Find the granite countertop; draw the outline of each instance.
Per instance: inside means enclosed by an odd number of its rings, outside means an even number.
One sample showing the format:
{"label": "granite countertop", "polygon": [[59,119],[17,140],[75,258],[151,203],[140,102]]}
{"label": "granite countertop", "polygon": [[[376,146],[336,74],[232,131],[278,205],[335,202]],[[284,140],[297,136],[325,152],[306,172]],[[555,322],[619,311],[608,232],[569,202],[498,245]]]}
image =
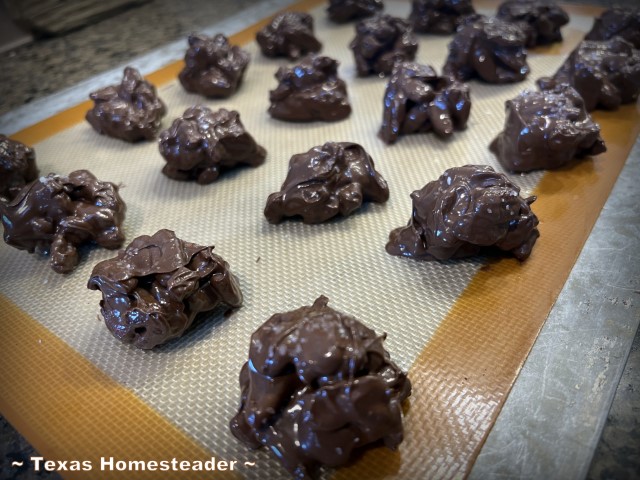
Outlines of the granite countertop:
{"label": "granite countertop", "polygon": [[[100,73],[104,72],[169,43],[183,39],[185,47],[187,35],[242,12],[248,12],[246,17],[256,14],[254,8],[266,2],[262,0],[191,0],[187,2],[177,2],[173,0],[154,0],[130,8],[95,24],[68,33],[64,36],[39,40],[23,45],[0,54],[0,116],[57,92],[66,89]],[[592,463],[587,478],[635,478],[640,467],[640,423],[638,414],[640,403],[640,337],[636,334],[632,350]],[[5,468],[13,461],[27,458],[34,453],[4,419],[0,418],[0,438],[1,478],[44,478],[31,471],[18,471]],[[563,3],[585,3],[604,6],[618,5],[637,6],[637,0],[582,0]],[[59,478],[55,473],[46,478]]]}

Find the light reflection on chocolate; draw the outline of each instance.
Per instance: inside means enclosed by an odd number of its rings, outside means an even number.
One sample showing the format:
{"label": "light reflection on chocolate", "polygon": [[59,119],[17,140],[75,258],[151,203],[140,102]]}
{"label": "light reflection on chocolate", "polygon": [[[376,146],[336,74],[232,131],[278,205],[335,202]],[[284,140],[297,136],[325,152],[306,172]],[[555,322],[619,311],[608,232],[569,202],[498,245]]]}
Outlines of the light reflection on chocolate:
{"label": "light reflection on chocolate", "polygon": [[378,135],[388,144],[394,143],[400,135],[433,131],[441,137],[450,137],[455,130],[464,129],[471,109],[471,103],[468,86],[449,77],[438,76],[433,67],[412,62],[403,62],[396,65],[386,88],[383,103],[383,121]]}
{"label": "light reflection on chocolate", "polygon": [[90,98],[94,101],[94,107],[86,113],[86,119],[97,132],[112,137],[131,142],[154,139],[160,129],[162,117],[166,114],[166,106],[158,96],[155,87],[144,79],[136,68],[126,67],[121,84],[103,88],[90,94]]}
{"label": "light reflection on chocolate", "polygon": [[241,401],[239,411],[231,421],[231,432],[251,449],[264,446],[270,449],[289,472],[297,479],[311,478],[319,466],[337,467],[346,464],[359,449],[380,441],[389,449],[396,449],[403,439],[402,413],[401,404],[411,393],[411,383],[404,373],[393,363],[383,345],[385,335],[380,336],[354,318],[328,307],[328,299],[322,295],[313,304],[290,312],[275,314],[252,334],[248,359],[240,371]]}
{"label": "light reflection on chocolate", "polygon": [[461,81],[466,81],[477,78],[489,83],[501,84],[522,81],[529,74],[529,67],[526,62],[527,54],[525,47],[526,36],[522,29],[516,25],[496,18],[487,18],[481,15],[469,17],[464,25],[460,27],[449,45],[449,53],[442,72],[446,76],[452,76]]}
{"label": "light reflection on chocolate", "polygon": [[179,239],[172,230],[163,229],[150,236],[144,235],[136,238],[114,258],[102,261],[95,266],[87,285],[89,289],[101,291],[103,297],[100,303],[102,315],[109,330],[117,339],[142,349],[149,349],[181,336],[192,324],[197,314],[212,310],[222,304],[234,309],[242,305],[242,294],[237,280],[230,271],[227,262],[221,257],[213,253],[213,246],[202,246]]}
{"label": "light reflection on chocolate", "polygon": [[495,172],[490,166],[467,165],[448,169],[438,180],[427,183],[423,188],[412,193],[413,212],[407,226],[395,229],[390,234],[386,249],[389,254],[409,257],[421,260],[444,260],[472,256],[489,247],[511,254],[521,261],[528,258],[539,235],[537,218],[530,207],[537,197],[522,198],[519,194],[520,189],[503,174]]}
{"label": "light reflection on chocolate", "polygon": [[307,13],[299,12],[286,12],[276,16],[270,23],[257,33],[256,39],[263,54],[268,57],[287,57],[292,60],[300,58],[307,54],[321,51],[322,45],[314,35],[313,22],[313,17]]}
{"label": "light reflection on chocolate", "polygon": [[51,174],[39,178],[22,188],[18,195],[9,203],[0,202],[5,243],[22,250],[49,254],[51,268],[58,273],[70,273],[77,265],[79,261],[78,249],[80,245],[92,242],[109,249],[119,248],[125,239],[122,230],[126,207],[118,192],[118,187],[112,183],[99,180],[87,170],[77,170],[66,176]]}
{"label": "light reflection on chocolate", "polygon": [[389,196],[388,184],[375,169],[373,160],[360,145],[349,142],[328,142],[323,145],[314,147],[305,153],[297,154],[291,157],[288,174],[279,192],[272,193],[268,198],[264,213],[269,223],[278,223],[287,217],[302,217],[303,222],[312,224],[324,222],[338,215],[347,216],[359,209],[365,201],[386,202]]}
{"label": "light reflection on chocolate", "polygon": [[573,159],[603,153],[606,149],[604,142],[600,135],[600,127],[591,118],[585,108],[583,99],[570,85],[560,84],[553,90],[541,92],[526,90],[515,98],[506,102],[506,117],[504,131],[499,134],[490,145],[490,149],[506,169],[516,172],[524,172],[537,169],[554,169],[565,165]]}
{"label": "light reflection on chocolate", "polygon": [[269,113],[272,117],[287,121],[302,122],[319,120],[324,121],[336,121],[341,120],[349,116],[351,112],[351,107],[348,100],[346,84],[338,75],[338,61],[325,56],[311,55],[306,57],[293,67],[280,67],[275,75],[279,83],[275,90],[270,91],[270,103]]}
{"label": "light reflection on chocolate", "polygon": [[187,91],[200,94],[207,97],[218,98],[226,98],[235,93],[242,81],[243,76],[250,59],[249,53],[239,47],[230,45],[226,36],[220,34],[210,37],[201,34],[188,36],[189,48],[185,55],[185,66],[179,75],[180,82]]}

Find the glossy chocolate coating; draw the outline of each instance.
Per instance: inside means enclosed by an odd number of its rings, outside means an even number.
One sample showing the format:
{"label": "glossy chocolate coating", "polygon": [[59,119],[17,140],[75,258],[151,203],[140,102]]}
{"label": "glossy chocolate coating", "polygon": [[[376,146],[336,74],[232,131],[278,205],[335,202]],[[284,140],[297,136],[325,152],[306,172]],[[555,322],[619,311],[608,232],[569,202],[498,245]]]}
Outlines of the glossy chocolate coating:
{"label": "glossy chocolate coating", "polygon": [[400,135],[433,131],[441,137],[452,136],[454,129],[465,129],[471,106],[468,86],[451,78],[438,76],[433,67],[410,62],[403,62],[396,65],[386,88],[383,103],[383,121],[379,134],[380,138],[388,144],[394,143]]}
{"label": "glossy chocolate coating", "polygon": [[590,32],[585,36],[585,40],[608,40],[616,36],[622,37],[633,45],[636,49],[640,49],[640,8],[620,7],[615,7],[605,11],[599,18],[595,19],[594,24]]}
{"label": "glossy chocolate coating", "polygon": [[415,31],[421,33],[428,33],[446,35],[451,34],[455,32],[460,18],[475,13],[475,10],[470,0],[413,0],[409,21]]}
{"label": "glossy chocolate coating", "polygon": [[360,145],[348,142],[328,142],[323,145],[314,147],[307,152],[294,155],[290,160],[288,174],[279,192],[272,193],[268,198],[264,213],[270,223],[279,223],[286,217],[301,216],[304,223],[314,224],[326,221],[337,215],[348,216],[360,207],[365,201],[382,202],[388,201],[389,193],[387,183],[375,169],[373,160]]}
{"label": "glossy chocolate coating", "polygon": [[90,94],[90,98],[95,102],[93,108],[87,112],[86,119],[98,133],[131,142],[154,139],[159,130],[162,118],[166,113],[166,106],[157,95],[155,87],[144,79],[137,70],[131,67],[125,67],[122,84],[105,87]]}
{"label": "glossy chocolate coating", "polygon": [[150,236],[144,235],[136,238],[114,258],[102,261],[95,266],[87,285],[89,289],[101,291],[103,298],[100,303],[102,315],[108,328],[117,339],[143,349],[149,349],[181,336],[192,324],[198,313],[212,310],[221,304],[233,308],[242,305],[242,295],[237,280],[229,270],[228,264],[219,256],[213,253],[213,246],[202,246],[178,239],[173,231],[163,229]]}
{"label": "glossy chocolate coating", "polygon": [[35,151],[21,142],[13,140],[4,135],[0,134],[0,200],[10,201],[18,194],[24,185],[36,179],[38,174]]}
{"label": "glossy chocolate coating", "polygon": [[92,242],[109,249],[119,248],[125,239],[121,227],[125,215],[126,207],[118,192],[118,187],[112,183],[100,181],[87,170],[77,170],[66,176],[53,174],[37,179],[25,186],[13,200],[7,204],[0,202],[5,243],[28,252],[50,253],[50,265],[57,273],[68,273],[75,268],[79,260],[78,247],[85,243]]}
{"label": "glossy chocolate coating", "polygon": [[509,22],[517,23],[525,32],[527,36],[526,47],[533,47],[552,43],[562,41],[561,27],[565,25],[569,22],[569,15],[553,0],[507,0],[500,5],[497,12],[497,17]]}
{"label": "glossy chocolate coating", "polygon": [[330,4],[327,10],[328,16],[330,20],[336,23],[345,23],[354,20],[371,16],[382,10],[384,6],[382,0],[330,0]]}
{"label": "glossy chocolate coating", "polygon": [[197,105],[187,109],[182,117],[175,119],[170,128],[160,133],[159,150],[167,163],[161,172],[173,179],[187,181],[194,180],[201,184],[208,184],[218,179],[221,171],[243,164],[255,167],[263,163],[267,153],[244,128],[237,111],[230,111],[223,109],[214,112],[204,105]]}
{"label": "glossy chocolate coating", "polygon": [[279,83],[275,90],[270,91],[270,103],[269,114],[275,118],[288,121],[302,122],[319,120],[326,121],[336,121],[344,119],[350,115],[351,109],[348,99],[346,85],[344,81],[338,77],[338,61],[325,56],[309,55],[294,67],[280,67],[275,75]]}
{"label": "glossy chocolate coating", "polygon": [[582,41],[578,46],[569,56],[553,77],[545,77],[538,80],[540,88],[546,90],[553,89],[557,84],[566,83],[572,85],[584,99],[586,110],[591,111],[597,108],[612,110],[616,109],[622,104],[630,103],[636,100],[640,92],[640,50],[634,49],[630,43],[619,37],[605,41]]}
{"label": "glossy chocolate coating", "polygon": [[521,198],[519,194],[520,189],[503,174],[495,172],[490,166],[467,165],[448,169],[438,180],[430,182],[421,189],[412,193],[413,211],[407,226],[395,229],[390,234],[386,249],[388,253],[423,260],[443,260],[477,255],[483,248],[493,247],[513,255],[520,260],[527,259],[539,235],[537,218],[530,207],[537,197]]}
{"label": "glossy chocolate coating", "polygon": [[496,18],[488,18],[478,15],[469,22],[460,27],[449,46],[449,54],[443,70],[444,75],[452,76],[461,81],[467,81],[476,77],[488,83],[510,83],[524,80],[529,72],[529,68],[526,62],[527,53],[525,48],[526,36],[522,29],[516,25]]}
{"label": "glossy chocolate coating", "polygon": [[301,12],[287,12],[276,16],[270,23],[257,33],[256,39],[263,54],[268,57],[287,57],[293,60],[300,58],[309,53],[319,52],[323,46],[314,35],[313,23],[313,19],[309,14]]}
{"label": "glossy chocolate coating", "polygon": [[244,50],[237,46],[230,45],[226,36],[218,34],[213,37],[208,37],[204,35],[191,35],[188,40],[189,48],[185,55],[185,68],[180,72],[179,77],[180,82],[187,91],[214,98],[226,98],[235,93],[242,81],[243,76],[251,56]]}
{"label": "glossy chocolate coating", "polygon": [[383,345],[386,335],[380,336],[354,318],[327,307],[328,299],[322,295],[313,304],[290,312],[275,314],[252,334],[248,359],[240,371],[241,403],[238,413],[231,421],[231,432],[250,448],[265,446],[274,452],[285,468],[299,479],[310,478],[319,465],[338,467],[348,462],[355,450],[380,440],[389,449],[396,449],[403,439],[401,403],[411,394],[411,383],[404,373],[393,363]]}
{"label": "glossy chocolate coating", "polygon": [[417,38],[406,21],[386,14],[378,14],[373,17],[359,21],[356,25],[356,37],[350,42],[350,47],[353,52],[358,76],[364,77],[373,74],[390,74],[395,63],[401,61],[409,61],[414,59],[418,48]]}
{"label": "glossy chocolate coating", "polygon": [[526,90],[515,98],[506,102],[506,117],[504,131],[499,134],[490,145],[490,149],[506,169],[516,172],[523,172],[539,169],[556,169],[568,163],[573,159],[599,154],[607,150],[600,134],[600,126],[594,123],[585,108],[583,98],[570,86],[563,84],[558,86],[552,91],[541,92]]}

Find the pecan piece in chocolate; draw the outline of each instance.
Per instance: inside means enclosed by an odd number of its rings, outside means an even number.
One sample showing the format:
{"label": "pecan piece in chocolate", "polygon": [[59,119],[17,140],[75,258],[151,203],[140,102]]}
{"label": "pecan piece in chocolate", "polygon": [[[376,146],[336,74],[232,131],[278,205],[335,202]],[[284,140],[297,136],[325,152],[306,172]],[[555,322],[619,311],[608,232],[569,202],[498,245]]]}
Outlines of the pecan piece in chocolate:
{"label": "pecan piece in chocolate", "polygon": [[150,236],[144,235],[136,238],[114,258],[103,261],[94,266],[87,287],[102,292],[101,311],[107,327],[117,339],[143,349],[149,349],[181,336],[192,324],[197,313],[210,311],[222,304],[233,309],[242,305],[242,295],[238,283],[223,258],[213,253],[213,246],[202,246],[179,239],[173,231],[163,229]]}
{"label": "pecan piece in chocolate", "polygon": [[36,163],[36,157],[34,149],[18,141],[11,139],[4,135],[0,134],[0,200],[4,200],[9,201],[15,197],[25,185],[38,177],[38,169]]}
{"label": "pecan piece in chocolate", "polygon": [[394,143],[400,135],[433,131],[441,137],[451,136],[454,130],[464,129],[470,112],[471,104],[468,86],[449,77],[438,76],[433,67],[410,62],[403,62],[396,65],[386,88],[383,104],[383,121],[379,134],[380,138],[388,144]]}
{"label": "pecan piece in chocolate", "polygon": [[204,35],[191,35],[188,40],[189,48],[185,55],[185,68],[180,72],[179,77],[180,82],[187,91],[214,98],[226,98],[235,93],[242,81],[243,76],[250,59],[249,53],[239,47],[230,45],[226,36],[218,34],[213,37],[208,37]]}
{"label": "pecan piece in chocolate", "polygon": [[528,258],[539,234],[537,227],[538,220],[530,207],[537,197],[523,198],[519,196],[520,189],[503,174],[495,172],[490,166],[467,165],[448,169],[438,180],[430,182],[421,189],[412,193],[413,212],[407,226],[395,229],[390,234],[386,249],[389,254],[410,257],[421,260],[445,260],[476,255],[483,249],[492,247],[511,254],[521,261]]}
{"label": "pecan piece in chocolate", "polygon": [[77,170],[66,176],[52,174],[38,179],[25,186],[13,200],[7,204],[0,202],[5,243],[28,252],[50,253],[50,265],[57,273],[67,273],[73,270],[79,262],[78,247],[85,243],[92,242],[109,249],[119,248],[125,239],[121,227],[125,215],[126,207],[118,192],[118,187],[112,183],[100,181],[87,170]]}
{"label": "pecan piece in chocolate", "polygon": [[553,0],[507,0],[500,5],[497,12],[497,17],[509,22],[515,23],[522,28],[527,36],[526,47],[532,47],[562,41],[561,27],[565,25],[569,22],[569,15]]}
{"label": "pecan piece in chocolate", "polygon": [[162,171],[166,176],[177,180],[190,181],[194,180],[201,184],[208,184],[218,179],[222,171],[243,164],[254,167],[263,163],[267,153],[244,128],[238,112],[221,109],[215,112],[202,105],[197,105],[187,109],[182,116],[174,120],[170,128],[160,133],[159,150],[167,163]]}
{"label": "pecan piece in chocolate", "polygon": [[459,28],[449,46],[449,54],[443,70],[444,75],[451,76],[461,81],[467,81],[476,77],[486,82],[499,84],[523,81],[529,72],[529,67],[526,62],[527,55],[525,45],[527,36],[519,26],[496,18],[488,18],[478,15],[470,18],[468,22]]}
{"label": "pecan piece in chocolate", "polygon": [[270,103],[269,114],[275,118],[288,121],[302,122],[319,120],[324,121],[336,121],[341,120],[349,116],[351,112],[351,107],[348,100],[346,85],[344,81],[338,77],[338,61],[325,56],[309,55],[294,67],[280,67],[275,75],[279,83],[275,90],[270,91]]}
{"label": "pecan piece in chocolate", "polygon": [[166,106],[158,96],[155,87],[144,79],[137,70],[126,66],[121,84],[103,88],[90,94],[90,98],[94,101],[94,107],[86,113],[86,119],[98,133],[131,142],[154,139],[160,128],[162,118],[166,113]]}
{"label": "pecan piece in chocolate", "polygon": [[603,153],[606,149],[604,142],[600,135],[600,126],[594,123],[586,109],[582,98],[570,85],[562,84],[551,91],[541,92],[526,90],[515,98],[506,102],[506,117],[504,131],[499,134],[490,145],[490,149],[506,169],[516,172],[524,172],[537,169],[555,169],[567,164],[573,159]]}
{"label": "pecan piece in chocolate", "polygon": [[304,223],[314,224],[326,221],[337,215],[348,216],[360,207],[365,201],[386,202],[389,196],[388,184],[375,169],[373,160],[360,145],[348,142],[328,142],[323,145],[314,147],[307,152],[294,155],[290,160],[288,174],[279,192],[272,193],[268,198],[264,213],[269,223],[279,223],[286,217],[301,216]]}
{"label": "pecan piece in chocolate", "polygon": [[373,74],[390,74],[395,63],[403,61],[409,61],[414,59],[418,48],[417,38],[406,21],[386,14],[378,14],[373,17],[359,21],[356,25],[356,37],[350,42],[350,47],[353,52],[358,76],[364,77]]}
{"label": "pecan piece in chocolate", "polygon": [[315,53],[321,51],[322,45],[314,35],[313,23],[313,19],[309,14],[301,12],[287,12],[278,15],[266,26],[257,33],[256,39],[263,54],[268,57],[287,57],[293,61],[309,53]]}
{"label": "pecan piece in chocolate", "polygon": [[356,319],[328,307],[328,299],[322,295],[313,304],[290,312],[275,314],[252,334],[248,360],[240,371],[241,402],[238,413],[231,421],[231,431],[240,440],[251,448],[266,446],[276,455],[284,467],[298,479],[310,478],[319,466],[337,467],[346,464],[358,450],[380,440],[389,449],[396,449],[403,439],[402,413],[401,404],[411,393],[411,381],[391,360],[383,345],[386,335],[379,335]]}
{"label": "pecan piece in chocolate", "polygon": [[446,35],[454,33],[461,18],[468,15],[474,14],[475,10],[470,0],[413,0],[409,21],[415,31],[421,33],[428,33]]}

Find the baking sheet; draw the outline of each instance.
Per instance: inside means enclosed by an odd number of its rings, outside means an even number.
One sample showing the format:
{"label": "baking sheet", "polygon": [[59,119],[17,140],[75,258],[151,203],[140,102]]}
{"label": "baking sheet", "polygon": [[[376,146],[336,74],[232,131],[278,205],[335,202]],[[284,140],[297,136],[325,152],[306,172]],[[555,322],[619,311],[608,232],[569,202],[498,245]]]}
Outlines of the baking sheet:
{"label": "baking sheet", "polygon": [[[113,441],[113,416],[124,419],[127,437],[138,426],[125,420],[140,410],[161,424],[168,439],[184,434],[188,455],[213,452],[220,458],[257,463],[240,471],[247,478],[284,475],[278,464],[264,451],[249,451],[230,435],[227,425],[238,404],[237,375],[247,352],[250,333],[273,313],[312,303],[321,293],[329,297],[334,308],[354,315],[377,331],[388,332],[387,348],[400,366],[409,370],[415,387],[407,417],[407,437],[398,454],[377,450],[336,476],[397,476],[405,478],[460,475],[469,468],[610,189],[639,127],[633,108],[599,116],[610,152],[561,172],[511,176],[527,195],[535,192],[541,197],[532,207],[541,219],[542,236],[525,265],[508,259],[493,263],[481,258],[445,263],[426,263],[391,257],[383,251],[388,232],[408,220],[411,206],[409,193],[439,176],[449,166],[484,162],[499,168],[486,146],[504,124],[503,102],[533,84],[536,77],[555,70],[564,57],[548,53],[530,53],[531,77],[525,82],[504,87],[472,83],[473,107],[468,129],[447,142],[430,135],[409,135],[390,148],[375,137],[380,124],[384,78],[356,79],[350,51],[344,48],[353,36],[353,25],[331,26],[320,7],[314,11],[318,36],[326,44],[323,52],[341,61],[340,73],[347,82],[354,113],[348,120],[335,124],[296,125],[269,119],[267,90],[275,87],[274,71],[286,62],[261,58],[254,43],[247,45],[253,56],[242,90],[228,101],[207,101],[183,91],[175,79],[158,89],[169,108],[164,126],[194,103],[237,109],[248,131],[268,150],[267,163],[256,169],[241,169],[206,187],[167,180],[160,172],[163,162],[154,143],[130,145],[98,135],[82,122],[35,144],[41,172],[88,168],[101,179],[124,183],[121,193],[129,208],[125,228],[127,239],[168,227],[189,241],[214,245],[240,279],[246,305],[229,318],[211,315],[183,339],[149,353],[118,344],[96,318],[99,295],[84,288],[93,264],[114,254],[101,249],[85,249],[81,267],[65,278],[51,272],[45,259],[0,246],[0,290],[5,307],[2,311],[11,332],[24,328],[23,318],[39,334],[53,333],[44,344],[63,342],[84,361],[101,386],[114,384],[125,411],[87,411],[84,422],[97,422],[107,430],[81,428],[79,444],[94,443],[83,455],[103,456]],[[360,142],[372,156],[391,188],[391,199],[384,205],[369,205],[352,217],[325,225],[307,226],[293,221],[272,227],[261,214],[267,195],[278,188],[284,178],[289,157],[328,140]],[[8,419],[32,428],[36,446],[46,453],[56,438],[73,430],[58,422],[77,410],[50,411],[59,419],[32,418],[37,404],[48,403],[49,392],[33,387],[36,398],[22,405],[17,359],[33,359],[44,345],[37,342],[10,355],[6,349],[0,358],[8,380],[0,405]],[[422,37],[417,60],[441,68],[449,38]],[[536,287],[542,294],[532,301],[517,296],[529,290],[528,280],[543,277]],[[400,16],[408,15],[407,2],[387,2],[387,10]],[[63,459],[79,455],[78,445],[63,446],[53,453]],[[570,28],[577,32],[591,25],[588,18],[573,16]],[[146,456],[182,451],[162,442]],[[571,199],[589,197],[588,207],[576,207]],[[69,374],[76,376],[77,361],[68,360]],[[64,362],[41,366],[46,370],[66,367]],[[126,443],[122,455],[136,455]],[[50,436],[41,448],[36,440]]]}

